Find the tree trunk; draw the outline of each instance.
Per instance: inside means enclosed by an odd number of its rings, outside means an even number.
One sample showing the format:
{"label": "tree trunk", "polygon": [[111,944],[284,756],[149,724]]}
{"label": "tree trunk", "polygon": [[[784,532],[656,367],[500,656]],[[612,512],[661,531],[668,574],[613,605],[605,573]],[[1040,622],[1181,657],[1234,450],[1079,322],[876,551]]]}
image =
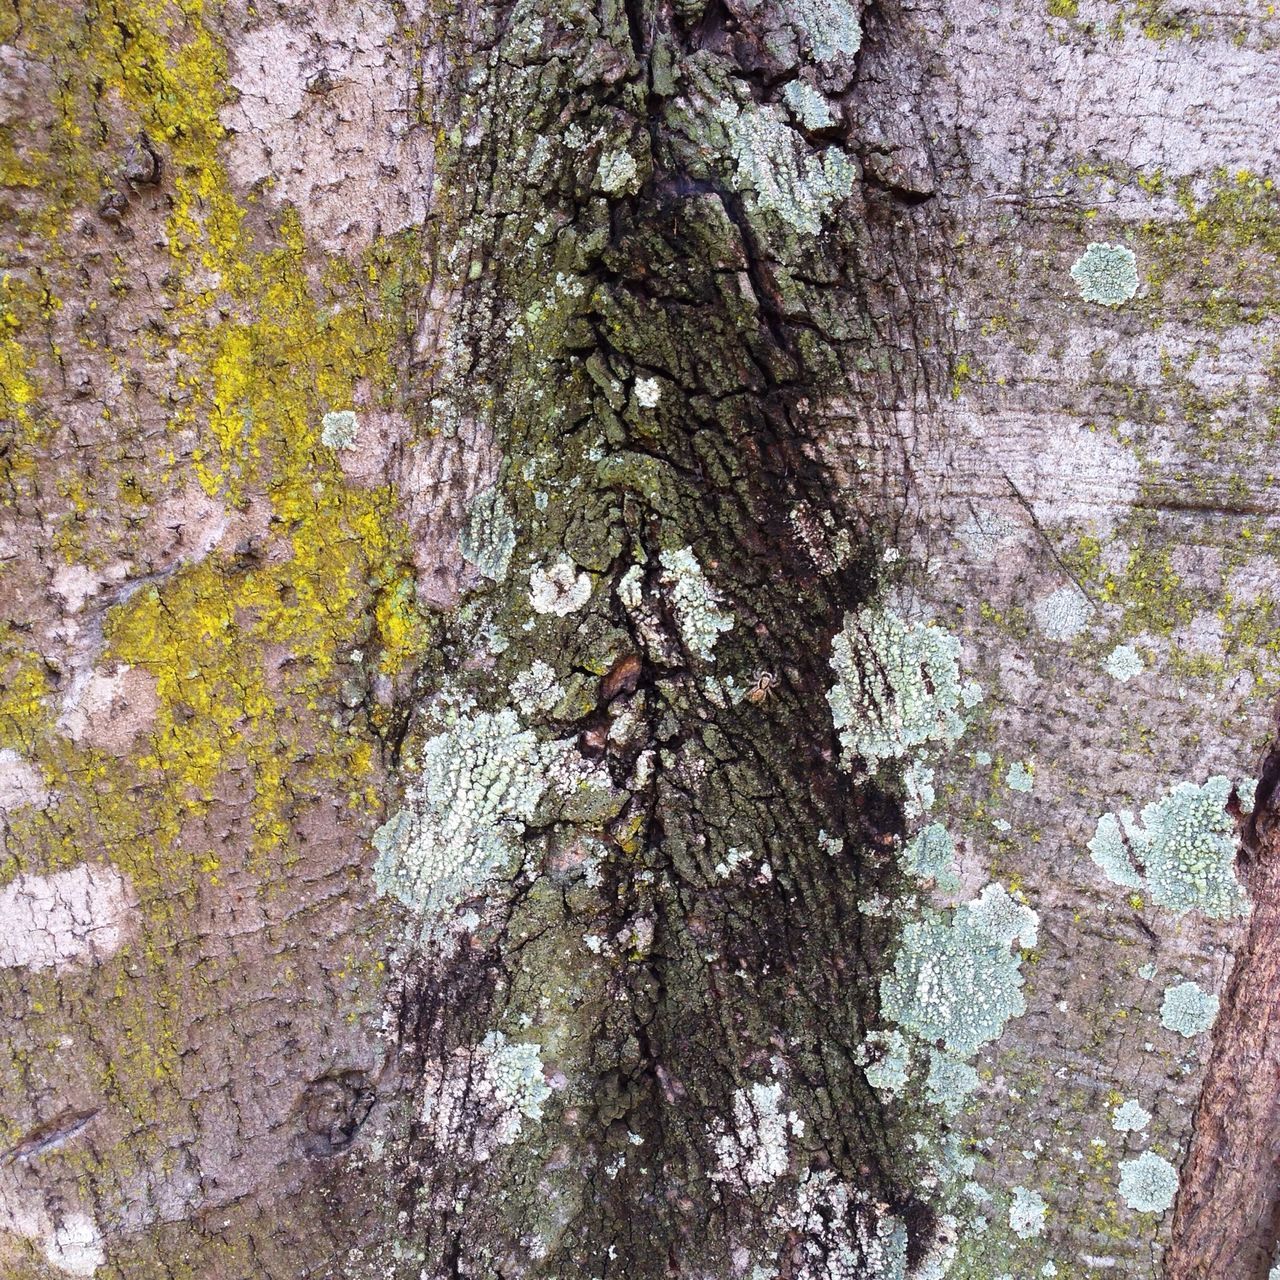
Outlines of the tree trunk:
{"label": "tree trunk", "polygon": [[0,1273],[9,1278],[708,1277],[808,1280],[1154,1276],[1266,1275],[1278,1229],[1271,1140],[1241,1117],[1271,1114],[1269,895],[1236,859],[1275,681],[1275,344],[1280,246],[1270,54],[1280,20],[1145,5],[873,6],[826,0],[244,3],[239,0],[16,0],[0,17],[0,417],[3,421],[0,976],[9,1013],[0,1187]]}

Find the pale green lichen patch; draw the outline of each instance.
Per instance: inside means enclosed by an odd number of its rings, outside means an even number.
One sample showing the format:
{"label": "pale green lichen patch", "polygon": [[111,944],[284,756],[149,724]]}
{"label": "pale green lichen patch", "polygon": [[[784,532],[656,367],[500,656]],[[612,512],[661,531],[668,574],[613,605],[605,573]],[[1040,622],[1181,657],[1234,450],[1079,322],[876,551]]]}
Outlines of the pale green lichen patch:
{"label": "pale green lichen patch", "polygon": [[1008,767],[1006,774],[1006,785],[1012,790],[1027,793],[1032,791],[1034,783],[1034,775],[1033,768],[1026,763],[1016,762]]}
{"label": "pale green lichen patch", "polygon": [[1176,1171],[1169,1161],[1152,1152],[1145,1152],[1136,1159],[1122,1162],[1120,1166],[1119,1193],[1129,1207],[1140,1212],[1162,1213],[1171,1206],[1177,1192],[1178,1180]]}
{"label": "pale green lichen patch", "polygon": [[1191,980],[1168,987],[1165,991],[1160,1014],[1161,1023],[1164,1027],[1189,1039],[1210,1030],[1217,1016],[1219,1007],[1219,998],[1206,992]]}
{"label": "pale green lichen patch", "polygon": [[532,731],[522,728],[512,709],[459,716],[446,730],[425,742],[419,774],[407,790],[405,806],[380,828],[373,839],[379,854],[374,871],[379,892],[391,894],[416,912],[435,917],[482,891],[493,876],[508,867],[520,856],[520,838],[548,791],[554,788],[567,798],[580,788],[607,787],[607,779],[598,776],[569,741],[542,743]]}
{"label": "pale green lichen patch", "polygon": [[1116,645],[1108,656],[1104,664],[1104,671],[1122,683],[1126,683],[1144,670],[1144,664],[1136,649],[1129,645]]}
{"label": "pale green lichen patch", "polygon": [[866,608],[846,615],[844,628],[833,640],[831,666],[838,679],[826,696],[847,757],[862,761],[873,775],[882,761],[903,757],[912,749],[936,742],[949,745],[957,740],[966,726],[960,711],[981,696],[975,686],[961,686],[959,668],[960,641],[935,623],[907,625],[894,611]]}
{"label": "pale green lichen patch", "polygon": [[466,523],[460,536],[460,548],[463,558],[478,569],[486,578],[499,583],[506,578],[516,543],[514,523],[500,489],[492,488],[476,496],[469,505]]}
{"label": "pale green lichen patch", "polygon": [[663,584],[667,587],[676,624],[685,647],[705,662],[712,660],[716,643],[720,635],[734,627],[734,617],[720,608],[721,598],[711,585],[691,548],[674,549],[660,552]]}
{"label": "pale green lichen patch", "polygon": [[1134,866],[1129,851],[1129,840],[1121,824],[1122,819],[1132,826],[1132,814],[1125,813],[1119,816],[1113,813],[1106,813],[1098,821],[1094,836],[1088,844],[1091,859],[1113,883],[1130,888],[1142,888],[1142,877]]}
{"label": "pale green lichen patch", "polygon": [[1128,812],[1102,815],[1089,846],[1092,859],[1112,881],[1130,888],[1145,885],[1154,903],[1179,913],[1195,909],[1218,919],[1242,914],[1248,902],[1235,874],[1234,824],[1225,807],[1233,786],[1226,777],[1217,776],[1200,786],[1187,782],[1178,783],[1163,799],[1142,808],[1140,826]]}
{"label": "pale green lichen patch", "polygon": [[1043,1231],[1045,1223],[1047,1204],[1039,1193],[1018,1186],[1013,1188],[1009,1214],[1009,1225],[1016,1235],[1023,1239],[1038,1237]]}
{"label": "pale green lichen patch", "polygon": [[934,822],[923,828],[910,840],[903,850],[900,859],[904,871],[921,879],[936,881],[945,887],[956,882],[952,872],[955,864],[956,852],[954,841],[944,825]]}
{"label": "pale green lichen patch", "polygon": [[1038,940],[1038,917],[1035,911],[1012,895],[1000,884],[993,882],[985,886],[978,898],[966,905],[972,920],[993,939],[1006,946],[1016,943],[1023,949],[1034,949]]}
{"label": "pale green lichen patch", "polygon": [[948,1115],[955,1115],[979,1084],[978,1073],[973,1066],[953,1056],[934,1049],[930,1051],[930,1068],[925,1081],[925,1095],[930,1104],[939,1107]]}
{"label": "pale green lichen patch", "polygon": [[809,85],[800,80],[794,80],[787,84],[781,97],[795,119],[804,127],[810,129],[821,129],[830,127],[835,123],[828,101]]}
{"label": "pale green lichen patch", "polygon": [[740,106],[732,102],[720,102],[714,109],[715,118],[727,128],[730,154],[736,166],[736,183],[751,194],[757,208],[772,212],[795,230],[815,236],[822,230],[823,223],[839,203],[851,194],[857,170],[847,156],[833,145],[817,155],[790,126],[777,106]]}
{"label": "pale green lichen patch", "polygon": [[920,921],[906,924],[893,969],[882,978],[880,988],[883,1014],[920,1039],[945,1049],[959,1058],[968,1058],[999,1036],[1008,1020],[1025,1012],[1018,957],[1010,952],[1010,942],[1020,934],[1034,941],[1036,914],[1009,899],[1015,910],[1010,910],[1000,896],[1009,897],[1001,887],[992,885],[977,902],[956,909],[949,920],[941,913],[928,910]]}
{"label": "pale green lichen patch", "polygon": [[1237,784],[1236,789],[1241,811],[1245,815],[1252,814],[1256,799],[1257,779],[1248,779]]}
{"label": "pale green lichen patch", "polygon": [[356,412],[349,410],[327,412],[322,419],[321,441],[325,445],[333,449],[350,450],[354,448],[358,438],[359,426]]}
{"label": "pale green lichen patch", "polygon": [[1195,909],[1220,919],[1242,913],[1246,908],[1246,896],[1235,875],[1235,853],[1234,824],[1225,807],[1233,785],[1224,777],[1212,777],[1201,787],[1183,781],[1165,797],[1140,811],[1147,835],[1140,851],[1153,901],[1178,912]]}
{"label": "pale green lichen patch", "polygon": [[872,1087],[891,1096],[900,1092],[907,1084],[910,1066],[910,1050],[906,1038],[896,1029],[871,1034],[858,1049],[856,1059],[863,1068],[865,1078]]}
{"label": "pale green lichen patch", "polygon": [[1066,642],[1075,638],[1085,628],[1093,607],[1077,586],[1072,585],[1061,588],[1036,602],[1033,608],[1033,614],[1038,627],[1045,637],[1052,640]]}
{"label": "pale green lichen patch", "polygon": [[1138,1132],[1144,1130],[1151,1119],[1151,1113],[1144,1108],[1134,1099],[1129,1099],[1115,1109],[1112,1116],[1112,1128],[1119,1132]]}
{"label": "pale green lichen patch", "polygon": [[1128,301],[1136,294],[1139,283],[1134,252],[1126,246],[1091,242],[1071,267],[1071,275],[1079,287],[1082,298],[1086,301],[1113,307]]}
{"label": "pale green lichen patch", "polygon": [[800,34],[804,37],[813,60],[821,65],[843,58],[851,58],[861,47],[862,33],[858,12],[847,0],[791,0],[789,8]]}
{"label": "pale green lichen patch", "polygon": [[597,172],[597,178],[601,188],[607,194],[615,195],[634,190],[637,184],[638,168],[635,159],[628,151],[620,149],[606,152],[601,158]]}

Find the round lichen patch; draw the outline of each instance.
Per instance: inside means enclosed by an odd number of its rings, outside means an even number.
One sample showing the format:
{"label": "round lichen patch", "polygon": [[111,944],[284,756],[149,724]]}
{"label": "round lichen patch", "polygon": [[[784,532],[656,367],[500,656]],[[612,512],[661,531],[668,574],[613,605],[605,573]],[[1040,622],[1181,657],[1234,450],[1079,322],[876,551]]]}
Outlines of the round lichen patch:
{"label": "round lichen patch", "polygon": [[1172,1205],[1178,1186],[1177,1172],[1169,1161],[1149,1150],[1137,1158],[1121,1163],[1119,1191],[1128,1206],[1140,1212],[1162,1213]]}
{"label": "round lichen patch", "polygon": [[1139,283],[1134,252],[1126,246],[1091,242],[1071,267],[1071,275],[1076,282],[1085,301],[1115,307],[1131,299],[1136,294]]}
{"label": "round lichen patch", "polygon": [[1168,987],[1164,994],[1160,1017],[1163,1026],[1188,1038],[1201,1034],[1211,1028],[1219,1010],[1219,998],[1202,990],[1195,982],[1188,981]]}

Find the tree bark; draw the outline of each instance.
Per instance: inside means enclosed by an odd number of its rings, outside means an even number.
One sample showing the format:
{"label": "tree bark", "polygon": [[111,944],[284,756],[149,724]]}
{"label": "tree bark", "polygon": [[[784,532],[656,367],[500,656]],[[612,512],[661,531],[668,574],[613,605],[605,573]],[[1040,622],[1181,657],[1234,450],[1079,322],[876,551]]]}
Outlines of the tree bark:
{"label": "tree bark", "polygon": [[222,0],[16,0],[0,17],[0,585],[6,604],[0,671],[0,988],[8,1015],[0,1169],[0,1274],[37,1278],[784,1277],[789,1280],[1266,1275],[1275,1241],[1269,1079],[1270,795],[1260,786],[1256,861],[1238,875],[1229,793],[1245,806],[1276,677],[1272,428],[1280,213],[1274,191],[1273,17],[1104,5],[851,4],[846,0],[371,0],[303,6]]}

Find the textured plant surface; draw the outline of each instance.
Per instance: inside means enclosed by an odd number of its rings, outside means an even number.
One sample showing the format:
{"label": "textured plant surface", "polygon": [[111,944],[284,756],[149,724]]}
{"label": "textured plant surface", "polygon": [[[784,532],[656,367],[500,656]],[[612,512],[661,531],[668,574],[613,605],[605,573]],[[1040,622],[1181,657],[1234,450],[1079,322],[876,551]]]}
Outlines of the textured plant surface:
{"label": "textured plant surface", "polygon": [[1276,16],[1153,4],[875,5],[826,0],[247,3],[243,0],[16,0],[0,16],[0,658],[0,982],[9,1031],[0,1060],[0,1273],[15,1280],[663,1276],[809,1280],[1266,1275],[1274,1249],[1270,1097],[1236,1063],[1269,1060],[1277,932],[1268,860],[1240,844],[1280,666],[1274,453],[1280,204],[1273,190]]}

